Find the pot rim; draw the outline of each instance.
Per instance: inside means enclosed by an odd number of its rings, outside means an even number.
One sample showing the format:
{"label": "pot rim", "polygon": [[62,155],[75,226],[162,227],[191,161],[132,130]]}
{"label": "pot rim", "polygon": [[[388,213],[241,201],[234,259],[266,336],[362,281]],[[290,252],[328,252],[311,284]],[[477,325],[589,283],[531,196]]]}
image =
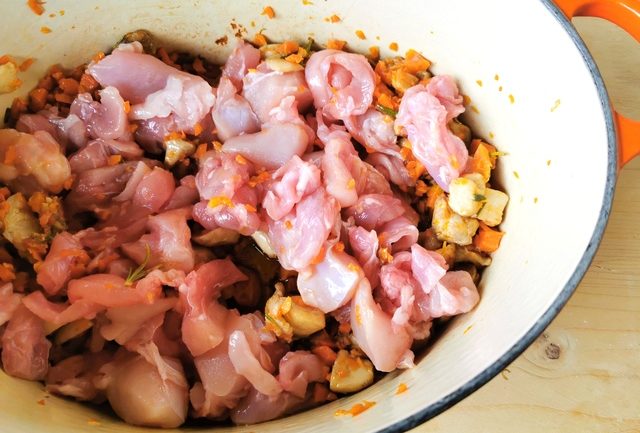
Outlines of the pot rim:
{"label": "pot rim", "polygon": [[613,110],[603,79],[593,58],[584,42],[571,22],[552,0],[539,0],[562,26],[572,39],[591,75],[599,96],[607,131],[607,174],[603,199],[596,225],[590,241],[573,273],[555,300],[536,322],[512,347],[485,370],[454,391],[416,413],[389,426],[377,431],[377,433],[400,433],[414,428],[450,408],[484,385],[517,358],[550,324],[567,302],[588,270],[603,236],[611,210],[617,176],[618,146]]}

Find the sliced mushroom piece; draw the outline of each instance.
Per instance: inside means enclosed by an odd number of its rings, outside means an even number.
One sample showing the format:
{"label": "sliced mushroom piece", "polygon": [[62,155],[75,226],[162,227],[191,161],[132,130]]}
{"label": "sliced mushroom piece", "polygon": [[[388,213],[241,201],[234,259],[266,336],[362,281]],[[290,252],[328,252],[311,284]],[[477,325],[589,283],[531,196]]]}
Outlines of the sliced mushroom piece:
{"label": "sliced mushroom piece", "polygon": [[192,240],[200,245],[210,247],[224,245],[231,245],[237,243],[240,236],[237,231],[219,227],[209,231],[205,231],[198,235],[193,236]]}
{"label": "sliced mushroom piece", "polygon": [[352,355],[345,350],[340,350],[333,365],[330,378],[330,387],[331,391],[341,393],[350,393],[360,391],[373,383],[374,376],[372,363],[368,360]]}

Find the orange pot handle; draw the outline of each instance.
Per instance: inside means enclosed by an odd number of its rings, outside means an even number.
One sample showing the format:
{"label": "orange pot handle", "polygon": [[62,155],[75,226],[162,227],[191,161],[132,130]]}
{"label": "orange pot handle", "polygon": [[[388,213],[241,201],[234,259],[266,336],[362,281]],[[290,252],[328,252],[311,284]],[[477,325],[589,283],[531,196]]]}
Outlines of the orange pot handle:
{"label": "orange pot handle", "polygon": [[[603,18],[621,27],[640,43],[640,0],[554,0],[563,13],[570,19],[576,16],[586,16]],[[640,122],[625,117],[614,111],[617,129],[619,149],[619,168],[640,154]]]}

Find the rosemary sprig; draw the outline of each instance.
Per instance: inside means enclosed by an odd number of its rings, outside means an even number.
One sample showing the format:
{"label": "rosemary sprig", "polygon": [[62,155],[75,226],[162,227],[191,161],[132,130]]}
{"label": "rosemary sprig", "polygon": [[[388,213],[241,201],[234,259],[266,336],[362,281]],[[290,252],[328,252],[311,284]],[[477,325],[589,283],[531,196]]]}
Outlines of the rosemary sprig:
{"label": "rosemary sprig", "polygon": [[397,116],[398,112],[388,107],[384,106],[380,104],[376,104],[376,109],[382,113],[389,116],[394,118]]}
{"label": "rosemary sprig", "polygon": [[150,269],[146,269],[151,256],[151,252],[149,244],[145,244],[146,253],[143,262],[134,270],[130,269],[127,277],[125,281],[125,286],[132,286],[134,283],[143,278],[152,270]]}

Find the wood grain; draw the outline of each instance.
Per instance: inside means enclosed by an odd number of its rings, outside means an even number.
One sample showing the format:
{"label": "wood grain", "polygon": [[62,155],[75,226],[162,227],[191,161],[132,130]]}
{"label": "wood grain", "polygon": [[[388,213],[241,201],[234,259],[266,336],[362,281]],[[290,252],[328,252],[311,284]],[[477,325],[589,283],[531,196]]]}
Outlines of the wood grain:
{"label": "wood grain", "polygon": [[[640,157],[626,166],[620,173],[613,208],[603,241],[587,274],[568,304],[540,338],[502,373],[477,392],[446,412],[415,429],[413,433],[489,432],[493,433],[640,432]],[[600,20],[579,19],[576,25],[599,65],[616,108],[631,117],[640,118],[640,45],[620,29]]]}

